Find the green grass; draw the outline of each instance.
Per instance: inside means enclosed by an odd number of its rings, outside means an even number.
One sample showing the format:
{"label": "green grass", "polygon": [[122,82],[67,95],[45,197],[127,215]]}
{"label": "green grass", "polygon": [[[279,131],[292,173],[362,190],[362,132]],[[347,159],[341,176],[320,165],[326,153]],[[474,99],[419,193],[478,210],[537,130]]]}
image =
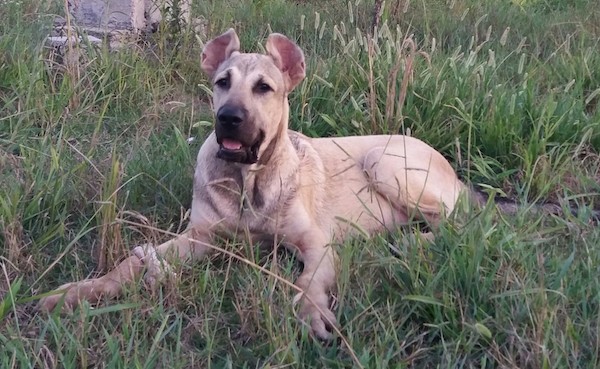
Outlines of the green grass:
{"label": "green grass", "polygon": [[[161,33],[148,37],[136,47],[113,52],[100,48],[87,48],[78,64],[64,66],[43,41],[61,4],[0,0],[0,271],[0,368],[227,368],[281,367],[450,368],[600,368],[600,229],[589,221],[589,209],[597,208],[600,190],[600,10],[595,1],[521,0],[515,1],[435,0],[387,2],[372,52],[366,44],[373,1],[197,1],[193,14],[203,19],[205,33],[197,37],[188,29],[177,35]],[[515,215],[502,215],[491,205],[479,210],[465,209],[442,225],[434,245],[402,244],[403,230],[337,245],[340,258],[336,313],[346,342],[322,344],[311,339],[294,316],[291,288],[237,258],[220,255],[194,265],[181,265],[177,288],[165,288],[155,295],[135,287],[118,301],[106,301],[95,308],[85,305],[70,316],[40,314],[34,309],[36,297],[67,281],[83,279],[124,256],[135,244],[169,238],[148,226],[175,232],[184,227],[191,196],[193,166],[198,147],[210,129],[210,101],[199,65],[201,43],[234,25],[246,50],[260,50],[271,30],[293,37],[307,53],[307,78],[291,96],[291,127],[312,136],[326,136],[399,132],[419,137],[441,151],[467,183],[488,185],[520,202],[546,201],[583,206],[578,216],[557,217],[528,214],[527,208]],[[244,242],[223,244],[228,250],[292,282],[300,271],[294,256],[282,250],[252,250]],[[399,97],[409,51],[401,46],[406,35],[413,35],[418,52],[404,101]],[[395,257],[388,242],[399,245]]]}

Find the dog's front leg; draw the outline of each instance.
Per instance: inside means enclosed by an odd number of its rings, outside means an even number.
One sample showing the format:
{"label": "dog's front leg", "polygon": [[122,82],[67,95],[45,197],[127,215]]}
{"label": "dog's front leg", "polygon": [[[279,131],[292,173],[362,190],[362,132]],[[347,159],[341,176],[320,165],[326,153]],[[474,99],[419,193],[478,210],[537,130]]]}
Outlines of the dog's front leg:
{"label": "dog's front leg", "polygon": [[155,290],[156,286],[162,282],[175,274],[170,264],[175,261],[186,262],[196,260],[202,258],[205,254],[211,250],[208,246],[210,239],[210,235],[206,232],[202,231],[199,226],[194,228],[190,228],[179,236],[156,247],[149,244],[138,246],[132,251],[139,259],[145,267],[145,272],[144,279],[147,285],[151,290]]}
{"label": "dog's front leg", "polygon": [[304,266],[303,271],[295,283],[303,292],[299,293],[294,299],[295,302],[301,299],[300,314],[300,318],[309,322],[313,333],[320,339],[327,340],[331,338],[331,333],[332,327],[336,325],[336,319],[334,314],[329,307],[329,294],[335,284],[335,251],[325,243],[323,237],[318,237],[318,240],[311,240],[311,238],[306,238],[298,245],[300,250],[301,256]]}
{"label": "dog's front leg", "polygon": [[176,258],[185,261],[202,257],[210,249],[206,246],[210,235],[191,228],[179,236],[162,244],[155,248],[149,245],[142,247],[135,248],[132,255],[123,260],[115,269],[100,277],[65,284],[59,287],[55,293],[40,299],[38,306],[41,310],[53,311],[64,298],[63,309],[71,310],[84,300],[94,303],[105,297],[112,298],[120,296],[125,286],[130,285],[140,277],[145,270],[147,272],[146,281],[152,288],[156,281],[162,279],[170,270],[168,261]]}
{"label": "dog's front leg", "polygon": [[70,311],[78,305],[81,301],[85,300],[94,303],[100,300],[103,296],[110,298],[115,297],[120,295],[124,286],[136,280],[144,270],[143,262],[136,256],[132,255],[125,259],[114,269],[103,276],[64,284],[49,296],[44,297],[39,301],[38,306],[41,310],[51,311],[55,309],[64,298],[64,302],[62,306],[63,310]]}

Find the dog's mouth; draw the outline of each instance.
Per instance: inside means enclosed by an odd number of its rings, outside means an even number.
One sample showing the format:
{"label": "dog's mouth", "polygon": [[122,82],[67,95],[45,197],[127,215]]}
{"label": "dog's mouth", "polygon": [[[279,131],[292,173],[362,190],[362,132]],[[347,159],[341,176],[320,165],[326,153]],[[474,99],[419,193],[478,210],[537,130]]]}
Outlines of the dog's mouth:
{"label": "dog's mouth", "polygon": [[221,145],[221,149],[224,150],[233,152],[241,150],[243,148],[243,144],[240,141],[232,139],[226,138],[222,140]]}
{"label": "dog's mouth", "polygon": [[258,162],[258,154],[259,148],[264,138],[264,133],[261,131],[257,139],[251,144],[247,144],[240,140],[233,138],[225,138],[227,137],[219,138],[217,135],[217,141],[219,145],[219,150],[217,153],[217,158],[232,162],[236,162],[244,164],[253,164]]}

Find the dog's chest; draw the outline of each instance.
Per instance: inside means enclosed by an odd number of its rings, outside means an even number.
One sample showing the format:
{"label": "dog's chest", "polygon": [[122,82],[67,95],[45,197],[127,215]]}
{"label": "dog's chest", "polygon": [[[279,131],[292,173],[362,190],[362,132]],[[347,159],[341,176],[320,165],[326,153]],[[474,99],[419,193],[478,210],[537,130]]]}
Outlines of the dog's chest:
{"label": "dog's chest", "polygon": [[248,233],[258,235],[279,233],[284,221],[289,201],[296,192],[295,186],[291,185],[294,181],[293,173],[285,174],[262,171],[247,173],[244,177],[241,173],[232,171],[221,177],[198,185],[195,192],[194,209],[193,214],[197,212],[205,219],[216,226],[220,232],[229,234]]}

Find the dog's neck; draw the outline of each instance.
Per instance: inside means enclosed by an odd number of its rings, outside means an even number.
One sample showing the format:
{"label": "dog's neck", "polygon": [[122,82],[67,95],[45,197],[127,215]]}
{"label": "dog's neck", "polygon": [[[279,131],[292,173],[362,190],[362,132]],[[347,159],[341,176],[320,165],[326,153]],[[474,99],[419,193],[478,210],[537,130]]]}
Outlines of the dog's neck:
{"label": "dog's neck", "polygon": [[[288,133],[287,123],[279,125],[282,127],[270,141],[265,143],[265,147],[260,151],[257,163],[249,165],[241,165],[240,168],[242,173],[242,177],[246,178],[249,173],[256,173],[262,171],[267,171],[273,174],[282,172],[294,171],[299,163],[298,157]],[[281,161],[285,158],[285,162]]]}
{"label": "dog's neck", "polygon": [[292,188],[297,181],[298,169],[300,166],[300,160],[288,133],[287,124],[282,124],[283,130],[276,135],[273,139],[266,143],[263,153],[262,160],[260,155],[257,163],[249,165],[240,165],[240,171],[245,204],[250,204],[250,206],[244,206],[258,210],[262,210],[269,209],[273,211],[284,204],[285,200],[281,198],[281,193],[292,193],[296,191]]}
{"label": "dog's neck", "polygon": [[[299,162],[297,154],[291,141],[288,133],[289,119],[289,104],[287,95],[283,98],[282,111],[282,116],[281,120],[277,125],[277,130],[274,136],[263,143],[264,147],[260,149],[257,163],[249,165],[242,166],[242,177],[246,178],[247,174],[251,172],[255,172],[259,170],[266,170],[276,172],[289,169],[295,170]],[[282,163],[280,158],[285,158],[286,162]]]}

